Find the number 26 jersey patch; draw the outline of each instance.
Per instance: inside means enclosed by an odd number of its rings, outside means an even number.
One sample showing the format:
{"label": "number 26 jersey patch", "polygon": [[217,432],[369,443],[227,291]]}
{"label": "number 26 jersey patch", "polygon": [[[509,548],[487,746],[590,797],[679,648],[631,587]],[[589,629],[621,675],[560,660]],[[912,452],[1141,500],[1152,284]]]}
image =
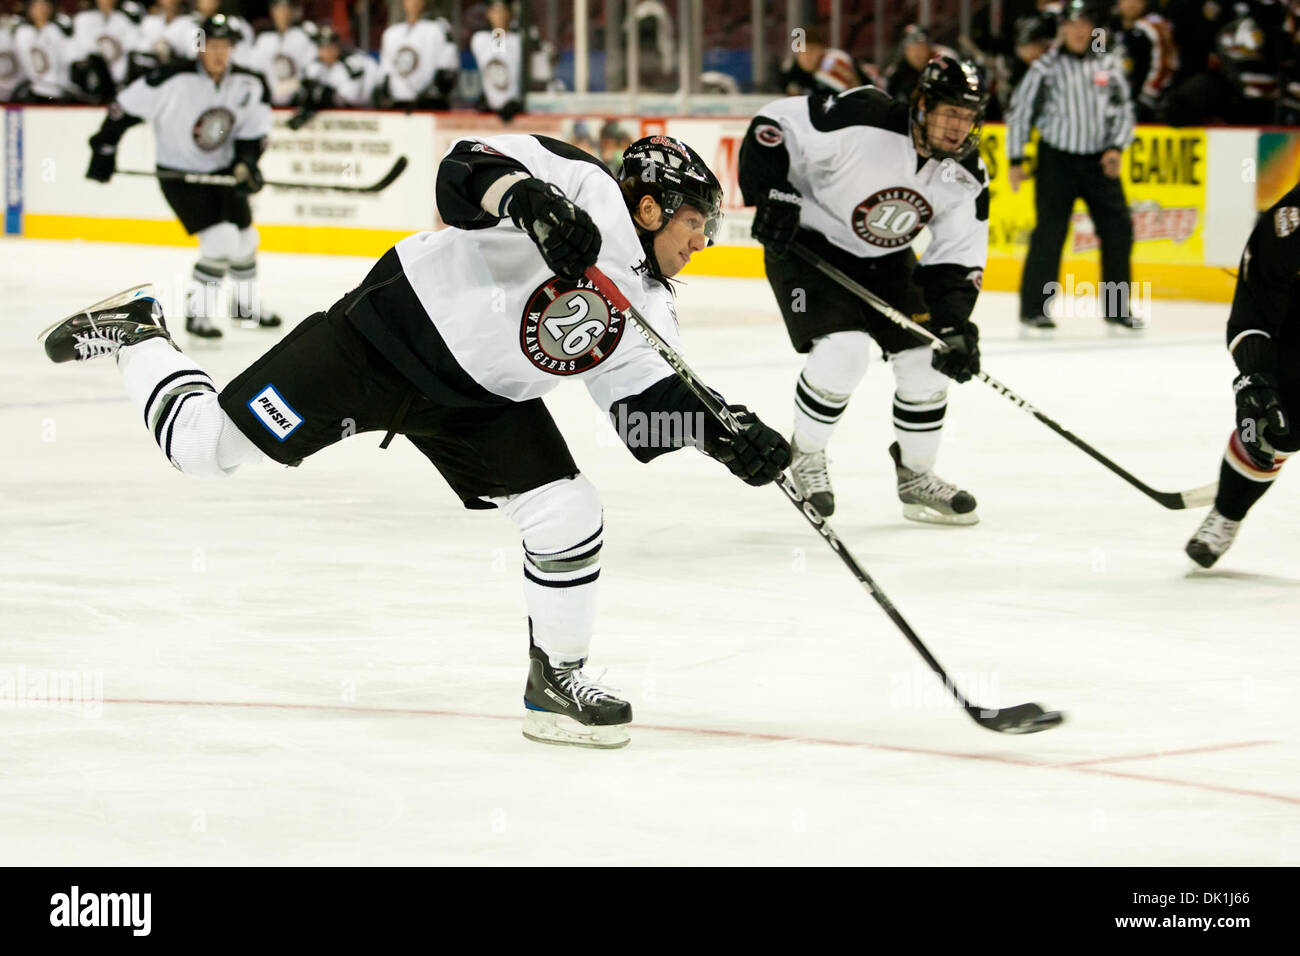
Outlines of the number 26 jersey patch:
{"label": "number 26 jersey patch", "polygon": [[585,278],[573,280],[553,276],[537,288],[527,300],[521,322],[520,345],[526,357],[540,370],[555,375],[573,375],[589,370],[609,356],[622,336],[626,323],[626,317],[611,305]]}

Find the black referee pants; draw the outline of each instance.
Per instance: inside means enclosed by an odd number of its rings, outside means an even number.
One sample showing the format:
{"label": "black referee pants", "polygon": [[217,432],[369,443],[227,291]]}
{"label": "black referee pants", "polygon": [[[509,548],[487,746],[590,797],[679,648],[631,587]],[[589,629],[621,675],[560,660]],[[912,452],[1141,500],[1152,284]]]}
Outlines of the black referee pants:
{"label": "black referee pants", "polygon": [[1131,291],[1131,252],[1133,237],[1131,216],[1120,178],[1109,178],[1101,170],[1100,153],[1072,154],[1055,149],[1040,141],[1035,174],[1036,224],[1031,236],[1022,276],[1020,313],[1022,317],[1042,315],[1052,292],[1051,283],[1059,282],[1062,248],[1067,234],[1075,198],[1083,197],[1100,243],[1102,281],[1117,293],[1100,296],[1105,317],[1114,319],[1127,317]]}

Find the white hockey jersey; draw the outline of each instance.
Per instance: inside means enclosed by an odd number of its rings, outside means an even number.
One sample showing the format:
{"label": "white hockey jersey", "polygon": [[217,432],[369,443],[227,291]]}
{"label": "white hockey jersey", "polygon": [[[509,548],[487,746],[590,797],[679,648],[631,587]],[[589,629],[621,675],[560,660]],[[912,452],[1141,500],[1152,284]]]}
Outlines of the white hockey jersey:
{"label": "white hockey jersey", "polygon": [[23,71],[18,57],[12,25],[0,18],[0,102],[9,102],[23,77]]}
{"label": "white hockey jersey", "polygon": [[414,102],[432,83],[438,70],[458,70],[459,56],[447,21],[440,18],[436,20],[422,19],[413,24],[404,22],[391,25],[384,31],[381,43],[380,65],[382,76],[388,79],[390,95],[398,102]]}
{"label": "white hockey jersey", "polygon": [[119,84],[125,80],[128,67],[128,53],[136,49],[139,42],[140,27],[119,9],[106,16],[96,7],[79,13],[73,18],[73,35],[78,50],[77,59],[96,53],[100,54],[106,62],[113,80]]}
{"label": "white hockey jersey", "polygon": [[303,75],[304,80],[333,88],[337,105],[355,107],[370,105],[372,94],[379,78],[379,66],[369,55],[356,51],[328,66],[319,59],[314,60],[305,67]]}
{"label": "white hockey jersey", "polygon": [[282,106],[289,104],[299,88],[305,67],[317,57],[317,47],[302,27],[291,26],[286,31],[266,30],[258,36],[252,48],[249,66],[265,77],[270,87],[273,105]]}
{"label": "white hockey jersey", "polygon": [[174,55],[167,37],[168,29],[179,21],[189,19],[184,14],[174,17],[170,21],[160,14],[149,14],[142,19],[137,35],[134,51],[165,59]]}
{"label": "white hockey jersey", "polygon": [[26,79],[30,81],[32,92],[39,96],[56,98],[65,96],[71,89],[70,67],[78,58],[70,20],[60,16],[51,20],[39,29],[31,22],[23,22],[14,30],[14,45],[19,62]]}
{"label": "white hockey jersey", "polygon": [[[483,223],[412,235],[395,246],[407,279],[454,361],[487,392],[512,401],[524,401],[546,394],[568,377],[582,381],[602,411],[672,375],[670,368],[587,281],[559,279],[544,262],[533,240],[507,217],[495,222],[482,213]],[[448,153],[461,149],[516,161],[531,175],[557,186],[572,202],[587,211],[601,231],[602,243],[597,265],[674,348],[680,348],[672,293],[648,274],[645,254],[616,181],[597,160],[566,144],[543,137],[510,134],[481,139],[460,139]],[[445,166],[440,171],[439,196],[446,196]],[[455,216],[439,201],[444,216]]]}
{"label": "white hockey jersey", "polygon": [[484,98],[491,109],[499,109],[509,102],[520,98],[522,56],[522,42],[519,33],[506,31],[482,30],[472,34],[470,45],[479,70]]}
{"label": "white hockey jersey", "polygon": [[209,173],[230,167],[235,160],[235,140],[258,140],[270,135],[272,120],[269,91],[261,76],[240,67],[231,66],[218,84],[196,61],[176,60],[135,81],[119,94],[115,105],[124,113],[153,122],[156,144],[156,160],[159,167]]}
{"label": "white hockey jersey", "polygon": [[[886,93],[865,86],[836,96],[790,97],[773,102],[759,110],[747,135],[742,166],[756,168],[782,151],[788,158],[788,183],[800,192],[801,225],[823,235],[831,244],[857,257],[878,257],[911,245],[927,226],[932,239],[920,259],[921,266],[942,263],[982,269],[988,254],[988,173],[978,155],[962,161],[921,159],[914,147],[906,105],[892,105]],[[741,176],[748,201],[758,201],[749,194],[758,191]]]}
{"label": "white hockey jersey", "polygon": [[[191,59],[197,56],[200,44],[201,26],[204,18],[194,13],[172,19],[163,29],[163,38],[174,56]],[[230,26],[238,35],[238,40],[234,43],[230,60],[237,65],[248,66],[251,60],[253,46],[255,37],[251,27],[241,16],[226,16]]]}

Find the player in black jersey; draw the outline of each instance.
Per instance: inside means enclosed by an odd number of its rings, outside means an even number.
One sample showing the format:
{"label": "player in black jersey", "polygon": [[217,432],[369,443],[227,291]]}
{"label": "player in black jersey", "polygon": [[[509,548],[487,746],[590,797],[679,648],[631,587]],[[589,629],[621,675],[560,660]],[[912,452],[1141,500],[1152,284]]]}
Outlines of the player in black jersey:
{"label": "player in black jersey", "polygon": [[1230,547],[1247,512],[1271,486],[1286,459],[1300,449],[1300,429],[1291,419],[1300,408],[1300,188],[1298,184],[1258,218],[1242,256],[1227,329],[1227,344],[1239,372],[1233,383],[1237,420],[1222,461],[1218,493],[1213,508],[1186,546],[1186,553],[1202,567],[1211,567]]}

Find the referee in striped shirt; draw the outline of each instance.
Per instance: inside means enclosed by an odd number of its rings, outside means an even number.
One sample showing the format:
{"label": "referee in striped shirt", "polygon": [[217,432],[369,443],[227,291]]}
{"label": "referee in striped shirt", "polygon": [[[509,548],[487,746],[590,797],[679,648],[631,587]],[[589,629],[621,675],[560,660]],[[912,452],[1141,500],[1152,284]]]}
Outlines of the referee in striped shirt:
{"label": "referee in striped shirt", "polygon": [[1035,177],[1036,224],[1032,234],[1022,276],[1020,311],[1023,330],[1050,330],[1057,327],[1046,312],[1059,275],[1062,250],[1076,196],[1084,199],[1101,245],[1102,284],[1099,301],[1103,317],[1117,328],[1140,331],[1146,324],[1130,310],[1132,220],[1120,178],[1121,155],[1133,139],[1134,111],[1118,51],[1106,51],[1103,36],[1097,32],[1099,17],[1087,0],[1069,0],[1062,10],[1059,42],[1035,62],[1011,98],[1007,134],[1010,186],[1015,192],[1025,177],[1025,147],[1034,126],[1040,131]]}

